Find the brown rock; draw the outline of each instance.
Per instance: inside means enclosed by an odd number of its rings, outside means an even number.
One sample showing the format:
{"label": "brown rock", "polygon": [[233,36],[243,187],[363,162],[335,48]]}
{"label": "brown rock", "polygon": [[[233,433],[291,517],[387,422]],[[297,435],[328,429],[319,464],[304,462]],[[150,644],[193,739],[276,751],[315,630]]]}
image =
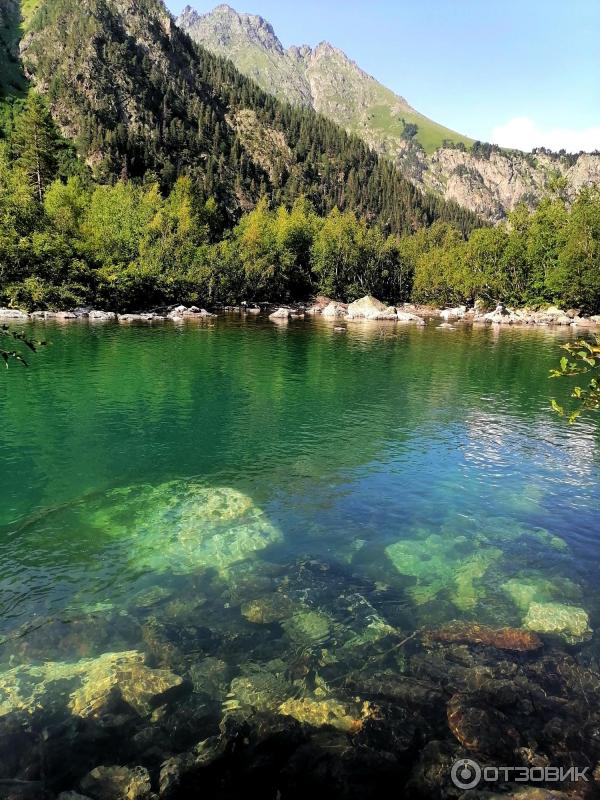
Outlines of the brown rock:
{"label": "brown rock", "polygon": [[478,644],[502,649],[522,652],[540,649],[544,644],[534,632],[523,629],[506,627],[497,629],[475,623],[455,621],[441,628],[429,631],[423,636],[426,641],[435,641],[449,643]]}
{"label": "brown rock", "polygon": [[514,751],[520,744],[519,734],[511,724],[508,718],[493,708],[478,704],[470,695],[457,693],[449,701],[447,707],[447,717],[450,730],[462,746],[473,752],[478,752],[488,754],[501,754],[506,755]]}

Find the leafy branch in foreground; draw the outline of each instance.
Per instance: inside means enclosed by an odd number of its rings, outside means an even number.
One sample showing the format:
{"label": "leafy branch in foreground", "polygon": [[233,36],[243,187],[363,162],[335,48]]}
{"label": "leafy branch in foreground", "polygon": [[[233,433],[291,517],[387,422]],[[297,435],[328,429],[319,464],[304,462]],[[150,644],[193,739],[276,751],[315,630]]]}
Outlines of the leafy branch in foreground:
{"label": "leafy branch in foreground", "polygon": [[[45,341],[36,341],[29,339],[24,332],[12,330],[6,325],[0,325],[0,341],[7,339],[16,342],[20,342],[31,351],[35,353],[39,347],[47,345]],[[19,362],[28,368],[28,363],[25,359],[20,351],[15,349],[7,350],[0,348],[0,356],[4,361],[6,368],[8,368],[11,359]]]}
{"label": "leafy branch in foreground", "polygon": [[[584,411],[591,411],[600,409],[600,337],[597,336],[594,343],[582,339],[561,346],[570,355],[561,357],[559,369],[553,369],[550,373],[550,378],[560,378],[587,375],[591,376],[587,387],[575,386],[571,393],[571,397],[577,401],[568,418],[571,425]],[[563,417],[566,409],[552,398],[552,408]]]}

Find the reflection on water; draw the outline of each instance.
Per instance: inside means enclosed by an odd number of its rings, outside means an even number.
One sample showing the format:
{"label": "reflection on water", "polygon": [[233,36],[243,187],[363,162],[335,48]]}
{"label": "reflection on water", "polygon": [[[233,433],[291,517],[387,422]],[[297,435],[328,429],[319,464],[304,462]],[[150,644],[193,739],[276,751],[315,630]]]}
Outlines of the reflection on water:
{"label": "reflection on water", "polygon": [[235,317],[206,324],[175,327],[49,326],[44,335],[53,342],[28,371],[10,370],[2,384],[2,504],[0,508],[0,779],[17,780],[24,797],[55,797],[62,790],[78,789],[93,798],[117,783],[133,796],[188,797],[201,786],[208,796],[236,798],[249,781],[268,796],[296,797],[326,785],[334,797],[376,797],[389,780],[417,796],[446,796],[452,759],[475,753],[495,763],[594,763],[600,759],[591,705],[599,699],[597,537],[600,480],[597,430],[588,420],[570,428],[548,411],[549,395],[567,390],[546,380],[564,332],[418,329],[404,326],[350,325],[343,334],[322,323],[296,321],[283,327]]}

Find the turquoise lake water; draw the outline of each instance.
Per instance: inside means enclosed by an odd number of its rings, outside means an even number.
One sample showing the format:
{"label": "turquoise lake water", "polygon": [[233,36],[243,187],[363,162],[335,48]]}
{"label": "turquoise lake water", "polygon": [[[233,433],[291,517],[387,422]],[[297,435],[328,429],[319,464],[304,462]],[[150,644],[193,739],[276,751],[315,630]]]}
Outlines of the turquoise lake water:
{"label": "turquoise lake water", "polygon": [[[231,316],[197,324],[130,326],[103,324],[38,325],[31,330],[51,344],[32,357],[29,370],[11,366],[0,382],[0,499],[0,667],[62,661],[133,649],[147,653],[150,663],[193,673],[195,659],[219,658],[235,675],[254,668],[292,668],[299,651],[319,647],[319,663],[332,681],[349,666],[344,655],[357,636],[372,655],[391,631],[399,638],[458,619],[498,626],[523,626],[534,603],[566,605],[586,612],[590,629],[575,639],[595,654],[594,631],[600,623],[597,566],[600,555],[600,437],[594,419],[569,426],[549,410],[550,397],[566,398],[567,387],[547,380],[568,332],[460,327],[455,331],[382,324],[352,324],[343,332],[311,319],[278,326],[264,319]],[[279,610],[261,626],[252,613],[284,597],[292,624]],[[164,648],[177,647],[181,660],[157,656],[154,633]],[[568,634],[554,638],[555,648],[572,648]]]}

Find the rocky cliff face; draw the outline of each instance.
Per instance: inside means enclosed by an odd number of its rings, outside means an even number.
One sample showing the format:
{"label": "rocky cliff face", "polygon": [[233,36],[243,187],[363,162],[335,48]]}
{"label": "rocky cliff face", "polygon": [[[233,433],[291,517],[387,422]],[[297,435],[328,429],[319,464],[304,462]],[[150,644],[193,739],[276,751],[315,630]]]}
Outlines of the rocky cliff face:
{"label": "rocky cliff face", "polygon": [[566,180],[565,195],[571,199],[582,187],[600,181],[600,155],[581,154],[577,158],[554,155],[546,152],[527,154],[516,151],[472,148],[473,141],[437,124],[420,114],[402,97],[395,94],[363,71],[340,50],[325,42],[312,49],[307,46],[285,49],[268,23],[260,17],[238,13],[227,5],[222,5],[202,16],[188,6],[177,22],[196,41],[214,52],[232,59],[238,68],[269,92],[288,102],[313,108],[359,136],[376,151],[393,159],[416,185],[433,191],[445,199],[454,201],[492,222],[500,221],[520,202],[533,208],[547,192],[551,182],[560,177]]}
{"label": "rocky cliff face", "polygon": [[481,153],[448,147],[441,148],[429,157],[421,148],[407,145],[398,153],[398,162],[403,172],[418,186],[432,190],[446,199],[454,201],[492,222],[500,221],[521,202],[533,209],[558,178],[564,180],[563,194],[571,201],[583,187],[600,182],[600,155],[581,153],[577,157],[554,154],[542,150],[529,154],[518,151],[506,151],[496,148],[489,152]]}

